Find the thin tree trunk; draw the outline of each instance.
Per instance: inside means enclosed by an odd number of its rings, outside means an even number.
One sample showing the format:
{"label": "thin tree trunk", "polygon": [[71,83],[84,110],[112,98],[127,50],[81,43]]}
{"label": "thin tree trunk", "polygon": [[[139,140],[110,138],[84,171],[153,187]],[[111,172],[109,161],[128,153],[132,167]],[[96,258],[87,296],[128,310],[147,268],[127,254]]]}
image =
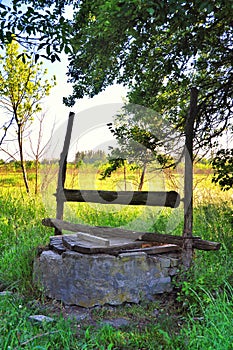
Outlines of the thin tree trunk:
{"label": "thin tree trunk", "polygon": [[27,173],[25,164],[24,160],[23,149],[22,130],[22,128],[20,124],[18,124],[18,133],[17,131],[18,142],[20,157],[20,163],[22,171],[23,178],[27,194],[28,192],[29,194],[30,190],[28,182]]}
{"label": "thin tree trunk", "polygon": [[38,178],[39,164],[39,160],[37,155],[35,162],[35,195],[39,194],[38,193]]}
{"label": "thin tree trunk", "polygon": [[142,172],[140,179],[140,182],[138,187],[138,191],[142,191],[143,186],[144,182],[145,176],[147,166],[148,165],[144,164]]}
{"label": "thin tree trunk", "polygon": [[127,179],[126,176],[127,178],[126,173],[126,165],[124,160],[124,182],[125,192],[127,189]]}

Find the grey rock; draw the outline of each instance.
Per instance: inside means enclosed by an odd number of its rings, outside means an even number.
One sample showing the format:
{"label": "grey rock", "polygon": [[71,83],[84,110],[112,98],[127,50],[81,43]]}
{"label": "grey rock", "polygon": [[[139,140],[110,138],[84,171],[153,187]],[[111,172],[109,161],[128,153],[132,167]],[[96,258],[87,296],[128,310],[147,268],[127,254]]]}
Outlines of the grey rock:
{"label": "grey rock", "polygon": [[44,322],[48,323],[49,322],[53,322],[54,320],[53,318],[43,315],[31,315],[33,316],[29,316],[29,320],[35,322],[40,323],[44,323]]}
{"label": "grey rock", "polygon": [[117,318],[115,319],[107,320],[107,319],[102,321],[101,324],[101,325],[106,324],[111,326],[115,328],[119,328],[128,326],[130,323],[130,321],[128,319],[124,318]]}
{"label": "grey rock", "polygon": [[9,296],[13,294],[13,292],[9,291],[2,291],[1,293],[0,291],[0,296]]}

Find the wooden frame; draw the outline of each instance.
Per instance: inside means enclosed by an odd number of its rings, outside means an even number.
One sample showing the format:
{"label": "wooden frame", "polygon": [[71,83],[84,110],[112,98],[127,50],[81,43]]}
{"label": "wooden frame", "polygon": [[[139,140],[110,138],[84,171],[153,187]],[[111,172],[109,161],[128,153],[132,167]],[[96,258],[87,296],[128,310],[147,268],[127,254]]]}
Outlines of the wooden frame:
{"label": "wooden frame", "polygon": [[[47,218],[42,221],[43,225],[55,228],[55,235],[61,235],[63,229],[88,235],[90,240],[92,235],[98,235],[102,231],[102,241],[112,233],[121,235],[122,237],[132,235],[132,231],[106,227],[94,227],[69,223],[63,220],[64,203],[67,201],[84,202],[90,202],[108,204],[137,205],[141,205],[162,206],[174,208],[178,207],[180,203],[180,195],[175,191],[164,192],[130,191],[119,191],[121,192],[109,191],[77,190],[66,189],[64,186],[66,177],[67,158],[70,142],[74,118],[75,113],[71,112],[69,116],[66,135],[62,152],[60,158],[57,188],[55,196],[57,204],[56,219]],[[186,121],[185,130],[185,173],[184,196],[184,224],[182,236],[177,236],[155,233],[137,232],[138,239],[149,242],[155,241],[161,243],[175,245],[182,249],[182,258],[184,267],[189,268],[192,261],[193,249],[212,250],[216,250],[220,249],[220,243],[203,240],[199,237],[193,237],[192,233],[193,219],[193,140],[194,134],[193,132],[195,119],[197,114],[197,103],[198,91],[195,87],[191,89],[190,104],[190,111]],[[93,237],[93,241],[96,241],[96,237]]]}

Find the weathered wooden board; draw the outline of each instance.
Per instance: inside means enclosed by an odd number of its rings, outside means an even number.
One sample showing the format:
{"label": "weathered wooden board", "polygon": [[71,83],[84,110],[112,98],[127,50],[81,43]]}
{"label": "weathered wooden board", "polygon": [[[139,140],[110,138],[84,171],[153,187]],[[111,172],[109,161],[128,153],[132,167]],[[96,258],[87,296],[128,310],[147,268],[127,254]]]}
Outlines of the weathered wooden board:
{"label": "weathered wooden board", "polygon": [[170,244],[162,244],[160,245],[153,246],[151,247],[139,248],[123,251],[126,252],[132,252],[130,253],[137,252],[144,252],[148,254],[148,255],[152,255],[169,252],[176,251],[182,250],[181,249],[178,245]]}
{"label": "weathered wooden board", "polygon": [[[57,219],[47,218],[42,220],[43,225],[54,228],[58,228],[61,230],[65,230],[73,232],[85,232],[105,238],[109,239],[112,238],[116,238],[116,237],[129,239],[134,241],[139,240],[151,241],[152,236],[154,241],[161,243],[165,243],[176,244],[182,246],[183,240],[181,236],[176,236],[168,234],[149,233],[134,231],[118,228],[102,226],[91,226],[79,224],[69,223],[71,222],[64,221]],[[198,236],[193,238],[199,238]]]}
{"label": "weathered wooden board", "polygon": [[76,236],[78,239],[93,243],[96,243],[102,246],[106,246],[106,247],[110,246],[110,242],[109,239],[107,239],[94,235],[89,234],[89,233],[82,232],[78,232],[77,231]]}
{"label": "weathered wooden board", "polygon": [[[140,236],[140,240],[141,239],[145,241],[155,241],[162,242],[160,241],[174,243],[178,245],[183,246],[183,241],[184,241],[183,237],[168,235],[159,234],[155,233],[145,233]],[[200,250],[210,251],[211,250],[219,250],[222,244],[218,242],[214,242],[200,239],[199,237],[192,237],[192,244],[193,248]],[[162,237],[165,236],[167,237]]]}
{"label": "weathered wooden board", "polygon": [[105,204],[111,204],[134,205],[159,206],[175,208],[179,206],[180,202],[180,195],[175,191],[154,191],[150,192],[146,191],[117,191],[87,190],[83,190],[65,189],[60,193],[55,195],[60,198],[64,201],[85,202],[89,202]]}
{"label": "weathered wooden board", "polygon": [[177,245],[157,245],[157,242],[151,243],[155,245],[151,247],[142,247],[148,242],[136,241],[132,241],[125,239],[120,239],[118,238],[110,240],[110,246],[108,247],[99,245],[93,242],[89,242],[82,240],[78,239],[75,235],[63,235],[62,238],[62,243],[67,249],[75,251],[80,253],[91,254],[101,254],[99,253],[105,254],[116,255],[122,252],[145,252],[148,254],[156,254],[164,252],[176,251],[180,249]]}
{"label": "weathered wooden board", "polygon": [[[116,237],[121,238],[129,239],[133,241],[139,240],[149,242],[156,242],[165,244],[174,244],[183,247],[183,237],[174,235],[167,234],[163,234],[147,232],[140,232],[128,230],[117,228],[96,226],[94,227],[85,225],[69,223],[69,222],[57,219],[47,218],[42,220],[42,223],[46,226],[56,228],[60,230],[65,230],[73,232],[86,232],[104,238],[110,239]],[[196,236],[192,237],[193,244],[193,248],[206,251],[213,250],[219,250],[222,243],[203,240]]]}
{"label": "weathered wooden board", "polygon": [[135,242],[129,239],[123,239],[115,238],[117,239],[111,238],[110,241],[110,246],[107,247],[103,245],[99,244],[95,242],[88,242],[84,240],[80,239],[74,235],[64,235],[62,238],[63,245],[67,248],[81,253],[93,254],[96,253],[105,253],[114,252],[116,253],[121,250],[137,248],[142,246],[142,242],[136,241],[138,242]]}
{"label": "weathered wooden board", "polygon": [[62,235],[58,236],[59,235],[50,237],[49,249],[50,249],[58,253],[59,254],[61,254],[67,250],[63,244],[62,239],[63,236]]}
{"label": "weathered wooden board", "polygon": [[138,237],[144,233],[140,232],[105,226],[91,226],[79,224],[76,224],[61,220],[57,219],[50,218],[46,218],[42,220],[42,224],[45,226],[54,228],[58,228],[60,230],[64,230],[72,232],[84,232],[88,233],[92,235],[96,235],[103,238],[109,239],[109,238],[118,236],[120,237],[129,238],[130,240],[134,240],[138,239]]}

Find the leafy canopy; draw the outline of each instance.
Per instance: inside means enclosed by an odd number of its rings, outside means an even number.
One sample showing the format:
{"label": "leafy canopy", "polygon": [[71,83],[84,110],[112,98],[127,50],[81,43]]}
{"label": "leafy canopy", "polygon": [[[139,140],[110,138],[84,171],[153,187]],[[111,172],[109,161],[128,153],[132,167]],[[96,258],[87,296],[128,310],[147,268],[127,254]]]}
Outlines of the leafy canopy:
{"label": "leafy canopy", "polygon": [[198,114],[195,127],[196,131],[196,144],[200,147],[205,146],[209,148],[214,141],[231,122],[232,96],[233,89],[232,46],[232,17],[233,1],[207,0],[186,1],[180,0],[176,1],[110,0],[87,0],[81,3],[75,19],[72,43],[74,52],[70,55],[69,76],[74,88],[73,95],[65,99],[65,103],[70,106],[74,104],[75,100],[81,98],[85,95],[93,96],[104,90],[109,85],[115,83],[123,83],[129,87],[129,101],[151,108],[167,117],[179,129],[183,128],[188,109],[190,86],[196,86],[199,90],[199,97]]}
{"label": "leafy canopy", "polygon": [[51,61],[60,60],[60,54],[63,50],[66,53],[71,52],[71,47],[69,44],[69,39],[72,32],[71,20],[68,19],[65,12],[66,8],[70,6],[75,9],[77,5],[77,1],[63,0],[12,0],[9,6],[4,0],[0,5],[0,47],[3,48],[6,43],[10,43],[12,40],[12,34],[19,44],[27,49],[28,53],[35,53],[35,60],[37,61],[40,56],[50,59]]}
{"label": "leafy canopy", "polygon": [[[63,101],[69,106],[73,106],[75,100],[87,95],[92,97],[102,91],[108,86],[116,82],[129,86],[129,101],[153,109],[175,124],[177,129],[183,130],[189,103],[189,93],[191,86],[196,86],[199,90],[198,113],[195,124],[195,133],[196,147],[210,149],[232,122],[232,95],[233,91],[232,56],[232,22],[233,0],[169,0],[165,1],[155,0],[87,0],[83,1],[65,0],[12,0],[12,8],[0,3],[0,39],[3,44],[11,41],[13,32],[17,41],[35,53],[36,61],[40,55],[53,60],[60,60],[60,54],[63,50],[70,56],[69,71],[69,80],[73,85],[73,94]],[[68,5],[73,11],[73,20],[67,19],[66,10]]]}

